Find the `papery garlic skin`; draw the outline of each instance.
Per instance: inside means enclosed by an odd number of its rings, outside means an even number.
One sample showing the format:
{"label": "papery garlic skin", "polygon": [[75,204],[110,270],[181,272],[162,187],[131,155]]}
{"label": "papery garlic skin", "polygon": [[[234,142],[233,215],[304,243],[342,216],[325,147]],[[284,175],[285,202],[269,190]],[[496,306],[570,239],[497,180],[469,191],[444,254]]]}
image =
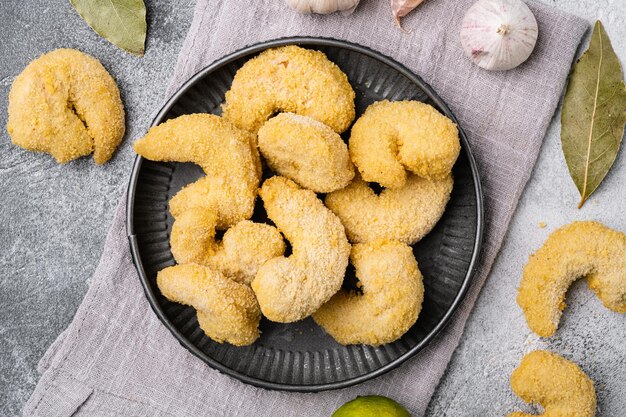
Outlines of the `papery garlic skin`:
{"label": "papery garlic skin", "polygon": [[390,3],[394,17],[398,26],[402,29],[400,18],[405,16],[422,3],[425,0],[390,0]]}
{"label": "papery garlic skin", "polygon": [[477,65],[488,70],[508,70],[516,67],[528,59],[534,49],[538,34],[538,28],[536,20],[532,12],[522,0],[478,0],[467,12],[462,23],[461,36],[461,42],[466,55]]}
{"label": "papery garlic skin", "polygon": [[340,11],[345,14],[349,14],[356,8],[360,1],[361,0],[286,0],[288,6],[298,12],[306,14],[312,13],[321,14],[328,14]]}

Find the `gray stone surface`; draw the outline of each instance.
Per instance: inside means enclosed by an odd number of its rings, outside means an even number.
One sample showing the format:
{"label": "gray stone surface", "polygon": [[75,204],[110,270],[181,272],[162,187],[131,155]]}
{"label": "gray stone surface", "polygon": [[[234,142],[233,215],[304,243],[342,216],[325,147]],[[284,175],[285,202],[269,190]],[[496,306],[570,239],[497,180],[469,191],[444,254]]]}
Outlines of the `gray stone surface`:
{"label": "gray stone surface", "polygon": [[[148,2],[148,39],[145,57],[135,57],[116,48],[95,34],[75,12],[68,0],[0,0],[0,194],[2,201],[0,226],[0,416],[17,416],[33,389],[38,377],[35,367],[39,359],[58,334],[69,324],[88,287],[88,281],[95,270],[114,211],[126,185],[134,156],[130,143],[142,135],[151,122],[153,113],[159,109],[181,45],[191,21],[194,0],[173,1],[161,0]],[[12,145],[6,132],[7,98],[13,78],[33,59],[45,52],[60,47],[77,48],[98,58],[117,80],[127,112],[127,133],[119,150],[105,166],[96,166],[90,158],[84,158],[61,167],[47,155],[30,153]]]}
{"label": "gray stone surface", "polygon": [[[0,195],[2,199],[0,229],[0,416],[17,416],[37,381],[36,363],[46,349],[71,320],[85,292],[100,255],[113,212],[127,182],[133,156],[129,143],[144,132],[162,102],[165,88],[193,12],[193,0],[176,2],[161,0],[147,2],[149,27],[147,53],[142,59],[121,52],[93,33],[65,0],[1,0],[0,7]],[[597,383],[600,416],[621,416],[626,408],[626,328],[624,317],[606,310],[581,281],[568,294],[569,306],[556,337],[543,341],[530,333],[514,300],[520,274],[528,255],[539,247],[552,229],[576,219],[597,219],[626,232],[625,200],[626,154],[622,152],[603,186],[582,210],[576,210],[577,192],[569,178],[560,149],[558,118],[550,128],[536,171],[522,199],[499,258],[468,323],[466,333],[432,401],[428,416],[501,416],[517,407],[531,410],[511,393],[507,379],[525,351],[547,347],[577,362]],[[99,58],[119,83],[127,110],[127,136],[111,162],[99,168],[88,157],[61,167],[47,156],[29,153],[11,145],[5,130],[7,97],[13,79],[29,61],[44,52],[60,47],[78,48]],[[623,0],[551,0],[555,6],[590,19],[601,18],[622,61],[626,62],[626,4]],[[548,224],[544,229],[537,227],[541,220]]]}

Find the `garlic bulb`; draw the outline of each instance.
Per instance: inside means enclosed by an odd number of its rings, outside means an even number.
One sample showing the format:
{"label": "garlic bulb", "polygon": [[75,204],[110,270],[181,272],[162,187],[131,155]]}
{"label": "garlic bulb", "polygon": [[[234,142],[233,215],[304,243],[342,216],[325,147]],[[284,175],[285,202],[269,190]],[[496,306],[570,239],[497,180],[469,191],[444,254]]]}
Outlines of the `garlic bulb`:
{"label": "garlic bulb", "polygon": [[349,15],[357,6],[360,0],[286,0],[287,4],[293,9],[301,13],[309,14],[307,13],[328,14],[339,11]]}
{"label": "garlic bulb", "polygon": [[522,0],[478,0],[467,12],[462,23],[461,36],[461,42],[466,55],[477,65],[488,70],[506,70],[514,68],[527,60],[535,46],[538,34],[538,28],[536,20],[532,12]]}

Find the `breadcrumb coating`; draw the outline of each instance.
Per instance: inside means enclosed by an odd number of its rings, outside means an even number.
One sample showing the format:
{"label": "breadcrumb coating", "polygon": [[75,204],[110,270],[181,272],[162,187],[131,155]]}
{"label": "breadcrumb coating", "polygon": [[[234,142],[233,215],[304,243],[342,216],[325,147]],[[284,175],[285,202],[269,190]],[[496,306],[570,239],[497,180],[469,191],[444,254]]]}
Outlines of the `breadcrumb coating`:
{"label": "breadcrumb coating", "polygon": [[567,290],[572,283],[582,277],[586,277],[589,286],[607,308],[619,313],[626,313],[626,234],[613,230],[595,221],[579,221],[565,226],[553,232],[542,247],[530,257],[524,271],[517,297],[517,302],[524,312],[529,328],[542,337],[552,336],[556,331],[563,311],[566,306],[565,299]]}
{"label": "breadcrumb coating", "polygon": [[270,260],[260,267],[252,284],[263,314],[270,320],[278,322],[294,322],[305,318],[315,311],[340,289],[348,262],[350,247],[340,220],[329,210],[323,204],[312,191],[303,189],[292,181],[284,177],[276,176],[265,181],[260,192],[268,216],[292,245],[292,254],[287,257],[278,257]]}
{"label": "breadcrumb coating", "polygon": [[392,102],[385,100],[370,105],[352,128],[349,143],[349,149],[352,160],[365,181],[378,183],[384,187],[398,188],[403,186],[407,178],[407,170],[423,178],[438,179],[446,177],[450,172],[460,152],[460,144],[457,127],[451,120],[440,113],[430,105],[416,101],[402,101]]}
{"label": "breadcrumb coating", "polygon": [[256,133],[271,116],[279,112],[290,112],[311,117],[329,126],[336,132],[341,133],[348,129],[355,116],[354,98],[355,94],[345,74],[321,52],[291,45],[266,50],[254,58],[248,61],[237,71],[230,89],[226,94],[223,109],[223,116],[240,128]]}
{"label": "breadcrumb coating", "polygon": [[172,254],[178,264],[193,263],[204,265],[219,271],[227,277],[248,285],[254,278],[260,266],[270,259],[283,255],[285,251],[285,244],[280,233],[275,227],[246,220],[241,221],[226,231],[221,241],[215,240],[215,230],[217,222],[217,215],[215,211],[206,208],[196,207],[185,211],[177,217],[172,227],[170,242]]}
{"label": "breadcrumb coating", "polygon": [[442,179],[429,180],[410,174],[402,188],[386,188],[378,195],[357,175],[348,187],[328,194],[325,199],[326,206],[341,219],[351,242],[358,243],[368,242],[379,239],[397,240],[410,245],[415,243],[432,230],[443,214],[450,197],[453,186],[453,179],[450,174]]}
{"label": "breadcrumb coating", "polygon": [[207,176],[182,189],[170,202],[170,210],[174,218],[189,208],[199,206],[216,210],[218,217],[217,227],[222,230],[252,216],[260,179],[260,162],[257,147],[250,145],[256,142],[253,134],[239,129],[223,118],[209,114],[194,114],[177,117],[151,128],[146,135],[134,144],[135,152],[149,160],[160,161],[192,162],[201,166]]}
{"label": "breadcrumb coating", "polygon": [[30,63],[14,81],[9,96],[8,119],[7,129],[13,143],[27,150],[51,154],[58,162],[63,164],[93,152],[94,161],[98,164],[103,164],[109,160],[121,141],[125,131],[125,114],[119,91],[115,81],[98,60],[89,55],[73,49],[57,49],[41,56]]}
{"label": "breadcrumb coating", "polygon": [[350,257],[361,286],[362,294],[341,290],[336,294],[313,315],[314,320],[339,343],[344,345],[355,344],[379,345],[395,341],[407,332],[416,321],[421,310],[424,294],[423,278],[410,246],[396,241],[378,240],[370,243],[353,245]]}
{"label": "breadcrumb coating", "polygon": [[303,187],[319,193],[328,193],[345,187],[354,178],[354,168],[350,159],[347,146],[338,134],[324,124],[306,116],[301,116],[291,113],[282,113],[266,122],[258,132],[258,145],[261,153],[271,169],[277,173],[294,181]]}
{"label": "breadcrumb coating", "polygon": [[538,415],[521,412],[508,413],[508,417],[533,417],[537,416],[550,417],[594,417],[596,413],[596,396],[593,381],[574,363],[554,353],[542,350],[537,350],[526,354],[511,376],[511,386],[513,391],[526,402],[540,404],[544,409],[544,413]]}
{"label": "breadcrumb coating", "polygon": [[198,323],[207,336],[220,343],[227,342],[236,346],[251,345],[259,336],[258,326],[261,316],[258,304],[250,287],[225,277],[220,273],[210,268],[195,264],[186,264],[169,267],[162,270],[157,274],[157,284],[162,294],[170,301],[191,306],[197,310]]}

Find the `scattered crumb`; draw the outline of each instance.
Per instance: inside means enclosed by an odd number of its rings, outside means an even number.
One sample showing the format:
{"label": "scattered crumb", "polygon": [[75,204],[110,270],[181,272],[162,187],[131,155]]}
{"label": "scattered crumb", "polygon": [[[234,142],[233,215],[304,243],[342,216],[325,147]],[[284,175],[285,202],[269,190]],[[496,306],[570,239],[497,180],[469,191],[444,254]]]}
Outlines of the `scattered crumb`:
{"label": "scattered crumb", "polygon": [[541,228],[545,228],[547,225],[548,224],[544,221],[540,221],[538,224],[539,227]]}

